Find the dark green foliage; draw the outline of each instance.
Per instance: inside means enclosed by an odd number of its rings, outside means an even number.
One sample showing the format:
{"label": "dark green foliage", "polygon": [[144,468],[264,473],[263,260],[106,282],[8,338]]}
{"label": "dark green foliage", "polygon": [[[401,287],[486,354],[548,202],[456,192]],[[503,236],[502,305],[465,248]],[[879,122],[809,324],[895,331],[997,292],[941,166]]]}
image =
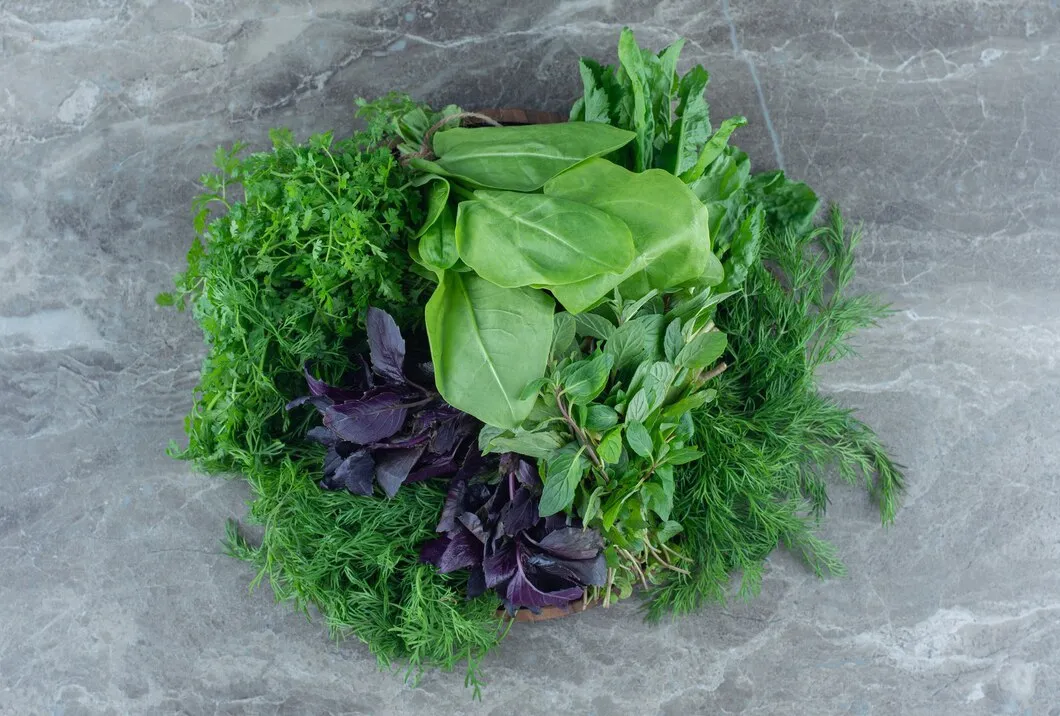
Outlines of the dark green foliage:
{"label": "dark green foliage", "polygon": [[412,676],[428,665],[450,669],[466,659],[472,684],[476,661],[500,640],[504,626],[496,617],[500,601],[490,594],[468,602],[464,595],[465,573],[442,575],[433,566],[419,563],[419,545],[435,537],[434,528],[447,492],[444,481],[427,481],[405,486],[392,500],[321,490],[311,477],[318,474],[323,450],[315,447],[304,460],[286,458],[272,466],[260,468],[247,475],[256,497],[248,520],[265,528],[260,546],[250,546],[233,523],[229,525],[228,542],[230,554],[255,564],[260,570],[251,587],[267,578],[278,601],[290,601],[309,618],[311,606],[320,612],[334,637],[355,636],[364,642],[384,667],[406,661]]}
{"label": "dark green foliage", "polygon": [[329,133],[314,136],[298,145],[288,131],[273,131],[273,150],[238,158],[242,145],[216,152],[217,173],[203,176],[204,193],[195,201],[197,238],[188,253],[188,269],[176,278],[177,293],[160,296],[159,303],[191,304],[209,348],[186,427],[190,444],[180,455],[208,471],[248,469],[286,454],[284,444],[301,439],[309,412],[299,410],[294,421],[284,412],[284,403],[303,392],[302,364],[312,359],[322,380],[337,381],[351,366],[352,337],[359,335],[368,304],[386,305],[402,325],[422,325],[421,295],[427,282],[409,269],[406,240],[421,218],[418,190],[407,186],[408,175],[385,144],[391,135],[380,117],[367,130],[335,142]]}
{"label": "dark green foliage", "polygon": [[832,546],[815,537],[813,527],[826,506],[826,478],[833,469],[848,483],[863,480],[878,502],[884,524],[893,520],[903,486],[901,470],[888,456],[873,431],[817,390],[814,372],[821,365],[850,354],[849,335],[887,315],[888,309],[866,296],[849,297],[843,292],[853,277],[853,253],[861,234],[847,234],[838,210],[832,210],[830,226],[815,230],[777,231],[775,223],[763,236],[762,260],[750,267],[743,292],[721,303],[715,320],[728,335],[733,365],[717,379],[718,400],[693,411],[697,445],[706,455],[679,470],[673,517],[683,525],[682,550],[695,561],[689,576],[680,575],[653,593],[648,615],[689,612],[706,600],[723,600],[732,573],[742,572],[741,594],[755,594],[762,578],[764,558],[780,544],[799,552],[818,574],[843,572]]}

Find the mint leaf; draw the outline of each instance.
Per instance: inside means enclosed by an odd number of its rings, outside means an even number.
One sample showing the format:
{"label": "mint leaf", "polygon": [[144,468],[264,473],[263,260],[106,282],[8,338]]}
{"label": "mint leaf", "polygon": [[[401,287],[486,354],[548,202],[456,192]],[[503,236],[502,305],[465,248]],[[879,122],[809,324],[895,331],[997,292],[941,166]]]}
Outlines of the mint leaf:
{"label": "mint leaf", "polygon": [[583,455],[584,448],[572,441],[559,450],[547,460],[545,480],[539,507],[539,514],[543,517],[567,510],[573,502],[577,487],[588,466],[588,462]]}
{"label": "mint leaf", "polygon": [[602,392],[606,385],[614,360],[612,355],[604,353],[598,353],[593,359],[579,361],[568,366],[563,370],[561,382],[564,392],[571,402],[577,404],[585,404],[590,402]]}
{"label": "mint leaf", "polygon": [[677,357],[676,363],[694,372],[701,370],[713,364],[724,352],[727,346],[727,335],[719,331],[711,331],[695,337],[681,351]]}
{"label": "mint leaf", "polygon": [[639,422],[628,422],[625,428],[626,440],[633,452],[645,458],[650,458],[652,453],[653,446],[651,437],[644,425]]}

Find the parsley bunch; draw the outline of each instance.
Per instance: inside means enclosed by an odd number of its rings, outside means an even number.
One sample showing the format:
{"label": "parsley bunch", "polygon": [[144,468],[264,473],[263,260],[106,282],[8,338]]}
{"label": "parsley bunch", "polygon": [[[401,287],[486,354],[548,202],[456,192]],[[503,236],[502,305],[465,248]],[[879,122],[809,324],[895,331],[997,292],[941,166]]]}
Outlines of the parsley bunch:
{"label": "parsley bunch", "polygon": [[195,200],[197,237],[188,253],[188,269],[176,277],[176,292],[159,296],[161,304],[191,305],[209,347],[186,426],[190,444],[183,452],[173,451],[207,471],[244,470],[276,460],[303,437],[305,417],[294,425],[284,409],[285,402],[304,391],[303,364],[311,359],[322,380],[337,381],[352,368],[353,338],[363,335],[363,318],[369,305],[385,305],[404,326],[422,324],[422,294],[427,282],[411,270],[406,241],[422,219],[419,190],[408,185],[408,175],[388,146],[394,132],[376,115],[365,130],[337,142],[330,133],[319,134],[300,145],[286,129],[270,132],[274,149],[240,158],[242,144],[215,153],[216,173],[201,177],[204,192]]}

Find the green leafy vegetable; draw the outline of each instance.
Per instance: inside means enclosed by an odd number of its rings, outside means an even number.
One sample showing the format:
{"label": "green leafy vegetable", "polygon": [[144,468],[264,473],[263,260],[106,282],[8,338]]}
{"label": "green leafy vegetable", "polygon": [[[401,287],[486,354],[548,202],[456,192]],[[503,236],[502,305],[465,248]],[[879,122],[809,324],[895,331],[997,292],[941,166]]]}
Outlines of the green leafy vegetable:
{"label": "green leafy vegetable", "polygon": [[335,381],[355,366],[350,352],[369,304],[385,305],[403,325],[420,325],[421,297],[430,283],[411,271],[406,245],[422,217],[419,190],[409,185],[409,177],[385,144],[393,136],[386,122],[377,120],[348,139],[334,141],[331,134],[319,134],[300,144],[288,131],[272,131],[273,150],[240,158],[241,144],[215,155],[218,173],[202,176],[204,193],[195,200],[197,237],[188,253],[188,268],[176,278],[176,295],[167,299],[182,308],[189,301],[209,347],[186,426],[189,447],[178,454],[208,471],[247,469],[283,458],[286,443],[299,441],[310,415],[293,421],[283,408],[287,401],[304,391],[303,364],[311,359],[323,380]]}
{"label": "green leafy vegetable", "polygon": [[460,202],[457,219],[456,240],[460,257],[483,278],[502,287],[567,284],[605,274],[619,274],[629,266],[635,255],[630,231],[622,221],[610,214],[582,203],[559,197],[536,194],[479,190],[474,193],[474,200]]}
{"label": "green leafy vegetable", "polygon": [[448,403],[488,424],[506,428],[516,428],[526,418],[533,406],[534,400],[520,397],[524,387],[544,373],[553,331],[553,303],[542,291],[526,288],[501,288],[472,274],[450,272],[443,275],[435,292],[427,304],[425,315],[438,390]]}
{"label": "green leafy vegetable", "polygon": [[583,160],[617,150],[633,139],[633,133],[601,123],[570,122],[566,123],[502,127],[456,128],[438,132],[433,136],[433,148],[437,157],[435,164],[449,175],[463,180],[474,186],[522,192],[531,192],[541,188],[547,180]]}
{"label": "green leafy vegetable", "polygon": [[618,285],[626,298],[639,298],[653,289],[663,290],[693,281],[708,285],[718,283],[724,277],[721,265],[711,250],[707,210],[692,192],[674,176],[660,170],[652,170],[637,174],[602,159],[592,159],[549,181],[544,190],[547,195],[584,203],[613,215],[625,222],[631,232],[638,255],[621,275],[607,274],[576,283],[555,287],[552,291],[568,311],[578,313],[589,308]]}

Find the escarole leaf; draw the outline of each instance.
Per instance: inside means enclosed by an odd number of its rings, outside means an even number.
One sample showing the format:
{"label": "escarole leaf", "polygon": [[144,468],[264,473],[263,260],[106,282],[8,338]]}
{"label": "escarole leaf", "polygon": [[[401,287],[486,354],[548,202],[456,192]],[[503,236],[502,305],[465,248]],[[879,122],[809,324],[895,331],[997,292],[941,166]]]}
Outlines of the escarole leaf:
{"label": "escarole leaf", "polygon": [[731,134],[738,128],[747,124],[746,117],[738,116],[724,120],[721,126],[710,138],[703,147],[694,166],[680,173],[680,177],[685,183],[690,183],[700,178],[708,166],[723,153],[726,147]]}
{"label": "escarole leaf", "polygon": [[676,112],[677,118],[672,127],[670,140],[663,149],[657,165],[661,168],[675,175],[680,175],[696,165],[698,148],[706,143],[710,137],[709,107],[704,95],[709,79],[709,74],[701,65],[697,65],[681,78],[678,88],[678,106]]}
{"label": "escarole leaf", "polygon": [[600,64],[591,58],[581,58],[579,65],[579,72],[582,80],[584,92],[582,110],[582,118],[587,122],[600,122],[622,128],[632,127],[633,99],[615,75],[613,67]]}
{"label": "escarole leaf", "polygon": [[618,45],[618,56],[623,70],[630,83],[633,99],[632,123],[635,130],[634,153],[634,166],[637,171],[643,171],[649,168],[652,163],[655,133],[656,133],[655,114],[652,107],[652,88],[644,55],[635,40],[633,32],[628,28],[624,28],[621,33]]}
{"label": "escarole leaf", "polygon": [[625,270],[633,260],[635,251],[629,228],[618,218],[590,206],[560,197],[513,192],[477,190],[474,200],[460,202],[457,216],[456,241],[460,257],[483,278],[502,287],[567,284],[604,273],[617,274]]}
{"label": "escarole leaf", "polygon": [[499,287],[473,274],[448,271],[443,274],[437,288],[426,306],[425,317],[437,388],[448,403],[488,424],[510,429],[517,428],[533,408],[535,397],[520,398],[524,387],[544,374],[552,336],[554,303],[543,291],[526,288],[513,289]]}
{"label": "escarole leaf", "polygon": [[[525,192],[537,191],[550,178],[585,159],[612,152],[624,146],[635,137],[631,132],[597,122],[570,122],[564,123],[501,127],[455,128],[434,134],[433,145],[437,158],[433,163],[434,167],[449,176],[457,177],[479,187]],[[430,171],[431,167],[414,163],[419,168]]]}
{"label": "escarole leaf", "polygon": [[709,218],[706,206],[676,177],[658,168],[637,174],[602,159],[592,159],[550,180],[544,189],[546,195],[585,203],[620,218],[631,230],[637,256],[622,274],[601,275],[575,283],[553,287],[552,292],[569,312],[578,313],[589,308],[619,284],[623,297],[634,300],[654,289],[663,290],[693,281],[708,285],[715,285],[724,278],[721,264],[712,252],[708,224]]}

